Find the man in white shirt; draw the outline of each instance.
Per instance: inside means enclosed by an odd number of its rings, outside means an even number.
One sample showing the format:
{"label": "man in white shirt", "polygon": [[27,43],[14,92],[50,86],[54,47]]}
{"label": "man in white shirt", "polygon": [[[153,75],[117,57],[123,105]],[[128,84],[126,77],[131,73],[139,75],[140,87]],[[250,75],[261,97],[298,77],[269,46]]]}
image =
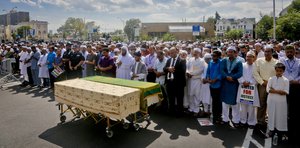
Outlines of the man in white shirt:
{"label": "man in white shirt", "polygon": [[163,95],[162,108],[163,111],[167,111],[168,107],[168,103],[167,98],[165,86],[165,75],[164,68],[166,64],[167,60],[163,51],[160,50],[156,52],[157,56],[157,59],[154,66],[154,72],[156,75],[156,83],[158,83],[160,84]]}
{"label": "man in white shirt", "polygon": [[187,67],[187,72],[188,81],[187,85],[188,91],[189,112],[193,113],[193,116],[197,117],[200,110],[199,106],[201,100],[200,95],[201,81],[201,77],[204,71],[205,66],[205,62],[204,60],[200,58],[201,50],[198,48],[194,48],[193,53],[193,57],[188,60]]}
{"label": "man in white shirt", "polygon": [[147,55],[145,59],[145,63],[147,68],[148,73],[147,76],[147,82],[155,82],[156,78],[154,71],[154,65],[157,58],[156,59],[155,49],[156,51],[155,46],[150,46],[148,50],[149,51],[149,55]]}

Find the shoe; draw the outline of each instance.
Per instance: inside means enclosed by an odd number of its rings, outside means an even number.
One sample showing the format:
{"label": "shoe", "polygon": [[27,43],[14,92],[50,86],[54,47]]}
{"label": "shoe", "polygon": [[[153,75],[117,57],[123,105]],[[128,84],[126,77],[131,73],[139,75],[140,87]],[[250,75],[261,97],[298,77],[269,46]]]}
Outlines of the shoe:
{"label": "shoe", "polygon": [[239,128],[241,126],[239,125],[241,124],[237,123],[232,122],[232,123],[235,128]]}
{"label": "shoe", "polygon": [[255,125],[249,125],[248,128],[250,129],[254,129],[255,127]]}
{"label": "shoe", "polygon": [[229,126],[230,125],[228,120],[227,122],[224,121],[220,121],[220,125],[227,126]]}

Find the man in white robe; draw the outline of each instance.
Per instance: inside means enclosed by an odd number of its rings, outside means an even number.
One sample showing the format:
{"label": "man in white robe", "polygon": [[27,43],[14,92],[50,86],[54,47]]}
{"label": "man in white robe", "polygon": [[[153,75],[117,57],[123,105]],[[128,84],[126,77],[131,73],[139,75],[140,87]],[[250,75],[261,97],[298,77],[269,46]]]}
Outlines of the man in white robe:
{"label": "man in white robe", "polygon": [[[253,129],[257,122],[256,113],[256,108],[259,107],[259,99],[258,95],[257,86],[256,88],[257,83],[252,74],[253,72],[253,65],[255,57],[255,53],[252,51],[248,51],[246,57],[246,63],[243,63],[243,76],[240,78],[238,80],[240,84],[238,93],[237,98],[237,103],[241,104],[240,105],[240,121],[243,126],[244,126],[247,124],[250,126],[248,127]],[[251,95],[254,98],[250,100],[241,99],[242,89],[242,87],[246,87],[245,88],[249,87],[254,88],[253,94],[252,92]]]}
{"label": "man in white robe", "polygon": [[205,66],[205,64],[204,60],[200,58],[201,51],[199,48],[195,48],[193,51],[193,57],[188,60],[187,69],[188,85],[187,84],[188,91],[189,109],[190,112],[193,113],[193,116],[198,116],[200,109],[199,107],[201,99],[200,97],[201,81],[201,75],[203,74]]}
{"label": "man in white robe", "polygon": [[47,59],[47,55],[48,57],[46,49],[42,49],[40,58],[38,62],[39,70],[39,78],[41,79],[42,85],[42,86],[39,87],[44,87],[48,86],[49,73],[48,68]]}
{"label": "man in white robe", "polygon": [[201,114],[201,116],[204,117],[209,117],[211,113],[210,114],[211,110],[210,107],[211,103],[212,99],[211,101],[210,84],[208,83],[208,79],[206,79],[207,75],[208,62],[209,63],[211,61],[212,57],[210,53],[206,53],[203,58],[204,58],[205,64],[205,66],[204,71],[202,75],[201,88],[200,92],[201,100],[203,104],[204,113],[203,111]]}
{"label": "man in white robe", "polygon": [[[26,81],[29,81],[27,70],[27,64],[25,63],[26,59],[28,56],[27,48],[26,46],[22,46],[22,52],[20,54],[20,60],[19,58],[20,66],[20,72],[24,79],[24,82]],[[21,86],[24,86],[24,83],[23,83],[22,82]]]}
{"label": "man in white robe", "polygon": [[117,60],[116,63],[117,68],[116,73],[116,78],[126,79],[130,80],[131,78],[130,74],[131,70],[131,66],[132,67],[134,63],[134,59],[130,54],[127,47],[125,46],[124,45],[121,49],[121,55],[119,55]]}

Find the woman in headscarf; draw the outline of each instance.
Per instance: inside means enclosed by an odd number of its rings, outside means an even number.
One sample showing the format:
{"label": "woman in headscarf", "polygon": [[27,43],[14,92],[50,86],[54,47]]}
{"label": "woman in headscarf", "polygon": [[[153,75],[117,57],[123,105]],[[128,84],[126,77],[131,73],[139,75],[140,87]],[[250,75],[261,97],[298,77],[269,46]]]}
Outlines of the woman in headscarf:
{"label": "woman in headscarf", "polygon": [[132,67],[134,63],[134,59],[133,58],[130,54],[127,47],[125,46],[124,45],[121,49],[121,55],[119,55],[117,60],[116,63],[117,68],[116,73],[116,78],[128,79],[129,81],[131,78],[130,74],[131,70],[131,66]]}

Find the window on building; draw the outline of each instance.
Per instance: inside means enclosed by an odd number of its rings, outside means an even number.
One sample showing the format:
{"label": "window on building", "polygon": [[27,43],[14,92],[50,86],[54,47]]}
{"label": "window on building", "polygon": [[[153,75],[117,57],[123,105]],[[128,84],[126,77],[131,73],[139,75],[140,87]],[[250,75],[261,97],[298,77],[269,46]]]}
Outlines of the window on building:
{"label": "window on building", "polygon": [[246,29],[246,25],[244,25],[244,29]]}
{"label": "window on building", "polygon": [[233,29],[235,29],[235,26],[233,26]]}

